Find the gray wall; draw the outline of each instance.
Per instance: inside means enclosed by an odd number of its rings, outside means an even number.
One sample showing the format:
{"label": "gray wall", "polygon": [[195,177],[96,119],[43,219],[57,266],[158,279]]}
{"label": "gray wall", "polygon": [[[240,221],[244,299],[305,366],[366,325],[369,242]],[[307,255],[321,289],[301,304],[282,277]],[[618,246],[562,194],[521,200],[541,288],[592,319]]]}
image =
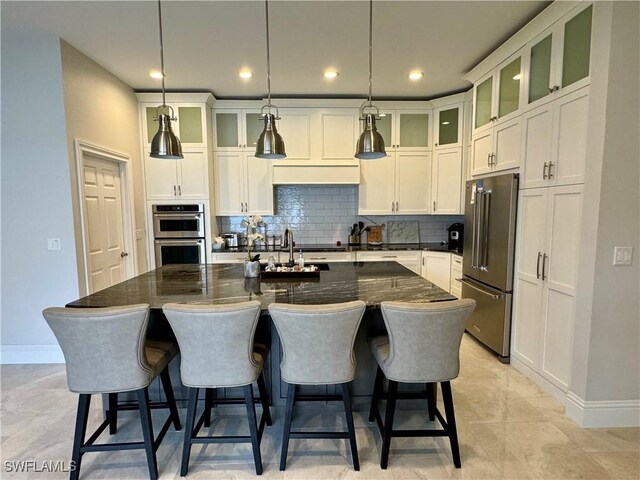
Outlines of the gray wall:
{"label": "gray wall", "polygon": [[[581,248],[571,390],[585,401],[615,401],[640,399],[640,271],[638,267],[640,219],[640,151],[639,46],[640,4],[636,2],[596,2],[597,20],[594,26],[589,142],[585,183],[583,227]],[[634,250],[633,266],[612,266],[614,246],[632,246]]]}
{"label": "gray wall", "polygon": [[[64,111],[60,47],[59,38],[22,30],[18,33],[13,27],[2,22],[1,35],[2,98],[1,104],[2,154],[1,202],[2,214],[1,232],[2,240],[1,284],[2,308],[1,331],[4,357],[7,345],[57,345],[55,338],[42,317],[41,310],[49,305],[61,305],[78,296],[78,287]],[[58,251],[47,251],[47,237],[60,237],[62,249]]]}

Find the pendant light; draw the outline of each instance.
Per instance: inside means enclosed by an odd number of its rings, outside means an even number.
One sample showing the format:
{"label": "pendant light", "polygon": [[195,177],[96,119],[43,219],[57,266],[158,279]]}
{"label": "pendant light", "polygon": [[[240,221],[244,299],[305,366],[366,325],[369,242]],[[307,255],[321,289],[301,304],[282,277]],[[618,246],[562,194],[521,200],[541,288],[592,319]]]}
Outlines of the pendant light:
{"label": "pendant light", "polygon": [[[376,124],[376,120],[380,120],[378,108],[372,105],[372,17],[372,10],[373,0],[370,0],[369,31],[369,93],[368,102],[365,101],[360,108],[360,120],[364,120],[364,129],[357,143],[355,157],[359,159],[378,159],[386,156],[386,153],[383,136],[377,131]],[[368,113],[364,114],[367,109]],[[376,113],[372,113],[374,109]]]}
{"label": "pendant light", "polygon": [[[266,36],[267,58],[267,73],[268,103],[261,110],[261,119],[265,122],[264,129],[258,138],[255,156],[259,158],[270,159],[282,159],[286,158],[284,141],[276,129],[276,120],[280,119],[277,107],[271,104],[270,62],[269,23],[269,13],[268,0],[265,0]],[[271,112],[275,109],[275,115]]]}
{"label": "pendant light", "polygon": [[[162,105],[158,106],[156,110],[156,115],[153,120],[159,123],[158,131],[151,141],[151,149],[150,156],[154,158],[163,159],[182,159],[183,155],[180,141],[174,133],[171,126],[171,121],[176,121],[172,107],[166,105],[165,100],[165,77],[164,66],[163,43],[162,17],[161,8],[161,1],[158,0],[159,31],[160,41],[160,51],[162,84]],[[171,113],[169,114],[165,113],[168,108]],[[164,113],[158,113],[162,109]]]}

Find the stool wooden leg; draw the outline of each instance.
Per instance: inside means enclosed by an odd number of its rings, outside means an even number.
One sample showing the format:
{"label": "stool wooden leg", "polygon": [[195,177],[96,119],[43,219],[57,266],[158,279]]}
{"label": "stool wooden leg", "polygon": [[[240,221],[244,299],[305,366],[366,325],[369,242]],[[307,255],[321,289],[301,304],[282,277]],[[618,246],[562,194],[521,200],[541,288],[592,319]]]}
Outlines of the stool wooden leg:
{"label": "stool wooden leg", "polygon": [[262,465],[260,448],[260,444],[258,438],[257,423],[253,391],[253,386],[250,384],[243,387],[248,420],[255,467],[256,475],[262,475]]}
{"label": "stool wooden leg", "polygon": [[211,416],[212,402],[214,394],[214,390],[210,388],[205,388],[204,415],[204,427],[210,427],[211,423]]}
{"label": "stool wooden leg", "polygon": [[341,384],[347,426],[349,435],[349,439],[354,470],[358,471],[360,470],[356,439],[356,434],[354,425],[352,407],[348,383]]}
{"label": "stool wooden leg", "polygon": [[454,464],[456,468],[461,468],[461,461],[458,441],[457,432],[452,394],[450,382],[446,381],[447,382],[441,382],[443,401],[445,409],[446,419],[448,435],[450,440]]}
{"label": "stool wooden leg", "polygon": [[286,467],[287,454],[290,434],[295,397],[296,385],[290,383],[288,387],[288,392],[285,410],[285,417],[281,450],[280,471],[284,471]]}
{"label": "stool wooden leg", "polygon": [[87,427],[91,396],[90,394],[80,394],[79,396],[76,421],[72,454],[72,460],[74,468],[70,473],[70,480],[77,480],[79,477],[82,455],[81,448],[83,446]]}
{"label": "stool wooden leg", "polygon": [[173,421],[174,427],[176,431],[181,431],[181,426],[177,406],[171,382],[169,372],[167,367],[160,374],[161,383],[162,383],[171,417]]}
{"label": "stool wooden leg", "polygon": [[371,404],[368,420],[372,423],[375,419],[375,413],[377,410],[377,404],[380,398],[382,391],[384,375],[381,368],[378,366],[375,379],[374,387],[372,395]]}
{"label": "stool wooden leg", "polygon": [[267,427],[272,425],[272,420],[270,415],[269,402],[266,386],[263,374],[263,372],[261,372],[257,380],[257,382],[261,403],[263,409],[263,413]]}
{"label": "stool wooden leg", "polygon": [[393,423],[398,384],[395,381],[389,380],[387,403],[386,407],[383,437],[383,441],[380,464],[382,470],[387,468],[389,452],[393,429]]}
{"label": "stool wooden leg", "polygon": [[157,480],[158,476],[158,472],[156,456],[154,448],[154,438],[151,414],[149,406],[149,397],[147,388],[137,390],[137,392],[142,429],[149,471],[150,480]]}
{"label": "stool wooden leg", "polygon": [[427,395],[428,415],[429,421],[435,421],[435,412],[437,404],[437,383],[426,383]]}
{"label": "stool wooden leg", "polygon": [[187,410],[187,419],[186,417],[184,436],[183,449],[181,465],[181,476],[186,476],[188,471],[188,466],[190,457],[191,439],[198,433],[193,431],[194,427],[197,406],[198,388],[189,388],[189,394]]}
{"label": "stool wooden leg", "polygon": [[109,433],[113,435],[117,432],[117,411],[118,393],[108,393],[108,407],[109,429]]}

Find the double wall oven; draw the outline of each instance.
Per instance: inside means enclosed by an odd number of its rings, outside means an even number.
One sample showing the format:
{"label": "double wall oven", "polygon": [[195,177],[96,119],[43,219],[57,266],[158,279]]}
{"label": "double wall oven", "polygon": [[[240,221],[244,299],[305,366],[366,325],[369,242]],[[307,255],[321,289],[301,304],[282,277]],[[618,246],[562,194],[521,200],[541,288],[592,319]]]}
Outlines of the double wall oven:
{"label": "double wall oven", "polygon": [[198,264],[206,264],[205,229],[205,213],[203,204],[183,204],[181,205],[152,205],[152,211],[155,254],[155,261],[157,267],[169,264],[183,263]]}

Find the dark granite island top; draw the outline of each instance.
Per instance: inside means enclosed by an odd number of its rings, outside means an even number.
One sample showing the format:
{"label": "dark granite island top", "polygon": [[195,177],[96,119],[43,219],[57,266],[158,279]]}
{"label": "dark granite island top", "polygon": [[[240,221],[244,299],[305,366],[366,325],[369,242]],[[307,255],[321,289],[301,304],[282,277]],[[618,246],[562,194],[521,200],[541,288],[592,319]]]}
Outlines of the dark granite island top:
{"label": "dark granite island top", "polygon": [[366,303],[368,311],[378,309],[382,301],[428,302],[453,300],[457,298],[396,262],[360,262],[356,263],[329,263],[329,271],[321,271],[319,279],[256,279],[243,278],[243,264],[167,265],[67,304],[68,307],[100,307],[148,303],[152,310],[159,311],[163,304],[172,302],[201,304],[238,302],[259,299],[265,314],[269,304],[275,302],[299,304],[320,304],[362,300]]}

